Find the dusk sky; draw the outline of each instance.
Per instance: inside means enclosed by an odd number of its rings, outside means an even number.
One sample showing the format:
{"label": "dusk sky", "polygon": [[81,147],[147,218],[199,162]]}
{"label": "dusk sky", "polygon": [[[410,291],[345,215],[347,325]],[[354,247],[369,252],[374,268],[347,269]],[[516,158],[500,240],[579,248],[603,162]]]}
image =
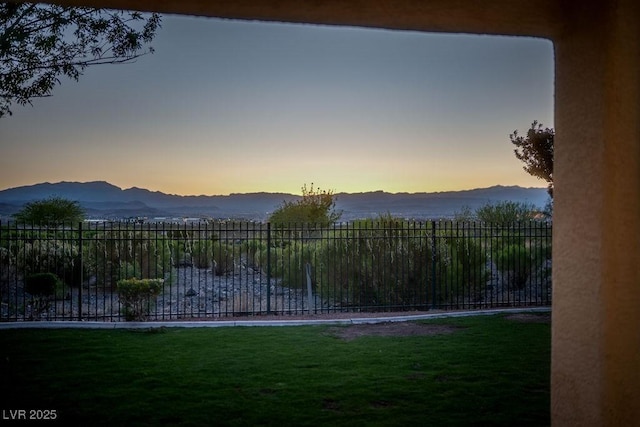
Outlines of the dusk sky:
{"label": "dusk sky", "polygon": [[132,64],[99,66],[87,70],[78,83],[64,78],[51,97],[35,100],[33,107],[13,106],[14,115],[0,119],[0,189],[46,182],[71,181],[107,181],[124,189],[134,186],[176,194],[223,194],[267,191],[299,194],[304,183],[337,192],[387,191],[392,192],[430,192],[508,185],[545,188],[546,183],[527,175],[514,155],[508,136],[515,128],[524,134],[534,119],[553,128],[553,45],[544,39],[423,33],[290,24],[263,23],[171,16],[166,15],[153,45],[157,53],[142,57]]}

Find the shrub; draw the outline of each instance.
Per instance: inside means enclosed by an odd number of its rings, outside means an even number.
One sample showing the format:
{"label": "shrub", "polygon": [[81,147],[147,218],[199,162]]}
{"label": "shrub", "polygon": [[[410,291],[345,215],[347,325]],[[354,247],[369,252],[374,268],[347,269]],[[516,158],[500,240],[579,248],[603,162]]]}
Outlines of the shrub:
{"label": "shrub", "polygon": [[522,244],[510,244],[500,249],[496,254],[496,265],[498,269],[506,275],[510,283],[514,285],[518,288],[522,288],[526,283],[534,267],[532,253],[531,249]]}
{"label": "shrub", "polygon": [[38,318],[44,313],[49,310],[51,298],[55,293],[58,286],[61,283],[59,277],[52,273],[36,273],[25,278],[25,291],[31,295],[31,308],[32,306],[31,320],[35,317]]}
{"label": "shrub", "polygon": [[123,314],[127,321],[136,320],[140,321],[144,320],[148,317],[150,305],[161,292],[163,283],[163,279],[140,279],[132,278],[118,281],[117,286],[120,301],[122,305]]}
{"label": "shrub", "polygon": [[112,229],[96,235],[90,240],[85,240],[83,253],[85,271],[93,272],[97,277],[97,281],[110,288],[116,285],[118,280],[129,277],[148,278],[152,279],[165,277],[166,273],[171,271],[172,261],[172,248],[171,241],[163,237],[159,238],[151,232],[126,229]]}
{"label": "shrub", "polygon": [[460,299],[469,299],[473,301],[479,298],[483,291],[489,273],[486,268],[487,254],[482,245],[476,239],[471,239],[469,229],[464,227],[460,229],[444,231],[439,238],[443,240],[436,254],[437,287],[436,298],[438,302],[445,303],[460,302]]}
{"label": "shrub", "polygon": [[266,243],[259,240],[252,239],[247,241],[243,243],[242,248],[242,252],[246,254],[247,262],[248,266],[256,268],[261,268],[266,262],[266,256],[264,261],[262,255],[267,249]]}
{"label": "shrub", "polygon": [[234,272],[235,261],[234,254],[234,250],[233,245],[219,244],[214,246],[213,251],[213,271],[216,276],[220,276],[228,274]]}
{"label": "shrub", "polygon": [[495,204],[486,204],[476,210],[475,217],[483,222],[497,224],[504,224],[530,220],[536,211],[535,205],[521,202],[506,201]]}
{"label": "shrub", "polygon": [[81,222],[84,218],[84,210],[77,201],[73,201],[58,197],[51,197],[47,199],[26,203],[21,211],[13,215],[17,222],[32,224],[36,224],[46,226],[56,226],[65,223],[76,223]]}
{"label": "shrub", "polygon": [[213,241],[209,239],[201,239],[197,240],[193,239],[182,241],[178,246],[179,250],[179,254],[176,267],[194,267],[200,269],[210,268],[214,262],[213,257]]}
{"label": "shrub", "polygon": [[425,239],[425,231],[412,224],[388,216],[377,222],[372,220],[359,221],[350,230],[336,230],[331,238],[327,240],[318,248],[315,263],[318,280],[318,288],[324,298],[337,299],[341,304],[345,303],[371,307],[390,305],[400,307],[422,306],[427,304],[427,296],[425,285],[428,279],[426,261],[431,259],[430,248]]}
{"label": "shrub", "polygon": [[282,205],[271,214],[269,221],[278,227],[282,227],[286,224],[307,224],[312,228],[316,226],[322,227],[326,227],[334,223],[340,218],[341,214],[335,210],[335,196],[332,191],[322,191],[319,189],[314,189],[313,182],[309,189],[305,184],[302,188],[302,197],[294,201],[284,201]]}
{"label": "shrub", "polygon": [[70,242],[60,236],[51,236],[36,234],[32,236],[28,235],[20,236],[18,242],[10,249],[16,260],[17,268],[24,271],[27,274],[34,274],[45,271],[55,274],[60,280],[64,280],[68,284],[79,285],[79,252],[76,242]]}

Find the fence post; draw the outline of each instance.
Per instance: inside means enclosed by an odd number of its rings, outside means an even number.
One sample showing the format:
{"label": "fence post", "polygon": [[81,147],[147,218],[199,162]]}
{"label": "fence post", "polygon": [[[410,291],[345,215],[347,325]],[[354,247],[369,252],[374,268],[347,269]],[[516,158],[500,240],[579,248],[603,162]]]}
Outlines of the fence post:
{"label": "fence post", "polygon": [[266,271],[267,277],[267,314],[271,314],[271,254],[271,224],[269,221],[267,224],[267,273]]}
{"label": "fence post", "polygon": [[78,295],[78,320],[81,321],[82,319],[82,290],[84,278],[83,275],[83,228],[83,224],[81,220],[78,225],[78,243],[79,261],[80,265],[79,267],[80,271],[80,275]]}

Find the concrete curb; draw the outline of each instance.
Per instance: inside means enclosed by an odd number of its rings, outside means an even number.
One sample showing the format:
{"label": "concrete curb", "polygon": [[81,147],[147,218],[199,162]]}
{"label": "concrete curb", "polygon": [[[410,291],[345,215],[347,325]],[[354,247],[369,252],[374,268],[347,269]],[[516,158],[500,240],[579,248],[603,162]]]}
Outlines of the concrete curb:
{"label": "concrete curb", "polygon": [[0,323],[0,330],[9,329],[149,329],[167,327],[194,328],[203,327],[259,327],[321,325],[337,325],[368,324],[436,319],[442,318],[479,316],[518,313],[538,313],[551,312],[551,307],[537,307],[533,308],[499,309],[453,312],[445,312],[429,314],[383,317],[359,317],[347,319],[320,319],[298,320],[272,320],[204,321],[173,321],[165,322],[161,321],[139,322],[103,322],[81,321],[52,321],[6,322]]}

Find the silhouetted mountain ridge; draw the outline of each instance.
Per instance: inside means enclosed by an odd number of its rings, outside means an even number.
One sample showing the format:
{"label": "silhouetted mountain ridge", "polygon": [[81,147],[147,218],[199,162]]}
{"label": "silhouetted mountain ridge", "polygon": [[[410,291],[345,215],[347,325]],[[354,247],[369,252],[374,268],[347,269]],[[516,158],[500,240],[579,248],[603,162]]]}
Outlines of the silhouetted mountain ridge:
{"label": "silhouetted mountain ridge", "polygon": [[[20,210],[26,203],[55,196],[78,201],[90,217],[96,218],[157,217],[237,218],[257,220],[266,220],[269,214],[285,201],[297,200],[300,196],[284,193],[234,193],[227,195],[175,195],[135,187],[124,189],[104,181],[72,182],[44,183],[0,190],[0,217],[8,216]],[[507,201],[524,202],[543,207],[547,199],[546,188],[525,188],[517,186],[494,186],[485,188],[457,191],[410,193],[391,193],[380,191],[353,193],[336,193],[336,208],[342,211],[344,220],[375,217],[387,213],[399,217],[420,219],[445,218],[452,216],[466,206],[474,209],[488,203]]]}

